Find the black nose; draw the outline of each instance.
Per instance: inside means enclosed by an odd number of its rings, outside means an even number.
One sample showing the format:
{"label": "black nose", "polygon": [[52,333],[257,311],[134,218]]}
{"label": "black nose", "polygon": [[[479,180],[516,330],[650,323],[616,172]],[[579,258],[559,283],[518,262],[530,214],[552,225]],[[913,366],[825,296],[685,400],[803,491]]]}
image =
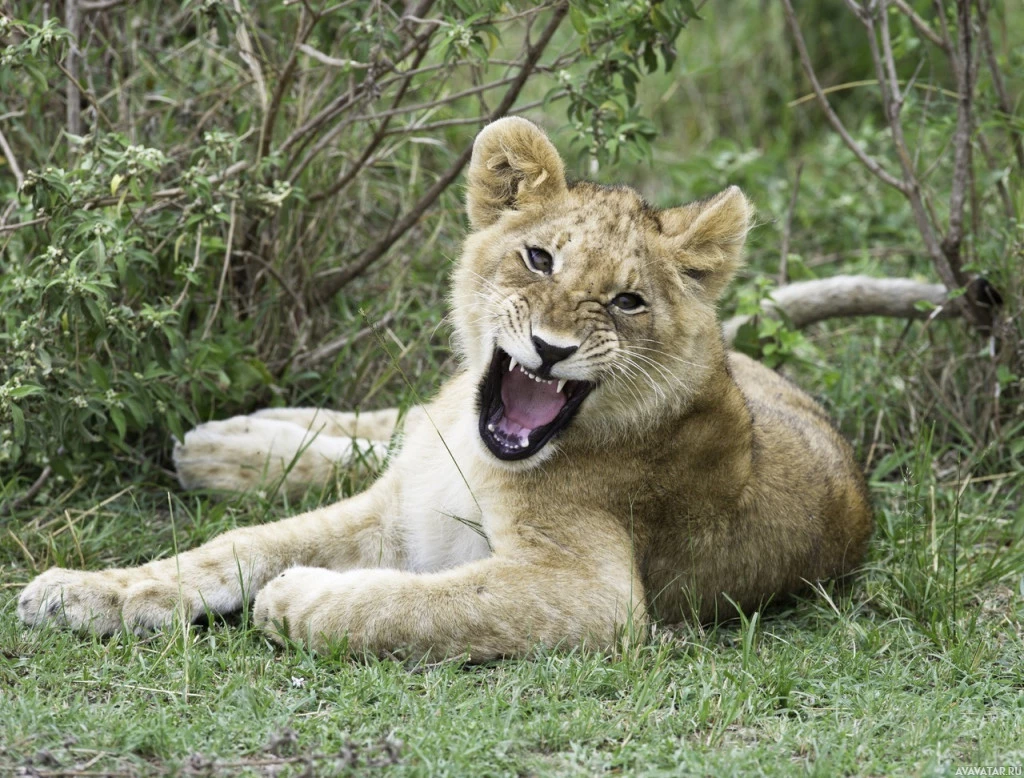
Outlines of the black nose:
{"label": "black nose", "polygon": [[578,346],[560,347],[550,344],[535,336],[532,336],[532,341],[538,354],[542,360],[542,364],[539,372],[544,376],[549,375],[551,369],[556,363],[566,359],[578,350]]}

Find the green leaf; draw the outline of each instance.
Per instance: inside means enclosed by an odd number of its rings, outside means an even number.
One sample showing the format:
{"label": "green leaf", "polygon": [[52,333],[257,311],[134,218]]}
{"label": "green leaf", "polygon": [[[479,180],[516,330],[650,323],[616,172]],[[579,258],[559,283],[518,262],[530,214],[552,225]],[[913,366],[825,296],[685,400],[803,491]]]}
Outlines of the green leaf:
{"label": "green leaf", "polygon": [[569,11],[570,22],[577,33],[582,36],[586,35],[588,31],[588,24],[586,16],[583,13],[576,5],[571,5]]}
{"label": "green leaf", "polygon": [[107,373],[97,360],[90,358],[87,362],[87,368],[91,378],[96,387],[102,391],[107,391],[110,387],[110,382]]}
{"label": "green leaf", "polygon": [[689,19],[693,19],[702,20],[695,7],[692,0],[674,0],[685,13]]}
{"label": "green leaf", "polygon": [[27,384],[13,389],[9,392],[9,396],[14,399],[20,399],[34,395],[43,393],[43,388],[37,385]]}
{"label": "green leaf", "polygon": [[14,433],[14,439],[16,443],[23,443],[26,438],[24,415],[20,407],[12,403],[8,405],[12,414]]}
{"label": "green leaf", "polygon": [[120,440],[124,440],[126,436],[127,426],[125,416],[123,412],[119,408],[111,406],[108,409],[109,416],[115,425],[117,429]]}

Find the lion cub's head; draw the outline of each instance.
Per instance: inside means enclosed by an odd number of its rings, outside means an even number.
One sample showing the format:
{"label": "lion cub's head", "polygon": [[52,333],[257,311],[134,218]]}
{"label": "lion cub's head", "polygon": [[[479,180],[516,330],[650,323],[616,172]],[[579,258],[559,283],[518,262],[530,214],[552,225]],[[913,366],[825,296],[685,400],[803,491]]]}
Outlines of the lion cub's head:
{"label": "lion cub's head", "polygon": [[614,436],[643,435],[648,425],[683,411],[723,353],[714,305],[736,269],[752,209],[735,186],[705,201],[657,211],[630,188],[566,182],[562,160],[546,136],[532,122],[510,117],[487,126],[476,138],[469,173],[467,204],[473,229],[455,274],[452,303],[457,344],[472,375],[478,376],[479,433],[488,450],[499,459],[541,461],[555,439],[572,435],[603,442]]}

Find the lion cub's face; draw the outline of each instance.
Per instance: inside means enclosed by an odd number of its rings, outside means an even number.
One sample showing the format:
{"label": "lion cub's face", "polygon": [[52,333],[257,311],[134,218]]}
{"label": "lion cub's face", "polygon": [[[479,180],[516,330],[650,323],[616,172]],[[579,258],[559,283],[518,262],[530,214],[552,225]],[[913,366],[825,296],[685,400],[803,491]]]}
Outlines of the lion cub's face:
{"label": "lion cub's face", "polygon": [[740,191],[733,188],[705,202],[662,211],[651,208],[633,190],[585,184],[567,186],[560,157],[540,130],[524,119],[505,119],[486,127],[476,139],[469,177],[468,208],[475,231],[468,239],[456,274],[452,299],[457,341],[472,373],[478,377],[479,434],[487,449],[500,460],[540,462],[554,440],[573,431],[603,438],[627,433],[641,434],[646,424],[682,409],[702,381],[710,359],[721,352],[714,303],[735,269],[750,210]]}

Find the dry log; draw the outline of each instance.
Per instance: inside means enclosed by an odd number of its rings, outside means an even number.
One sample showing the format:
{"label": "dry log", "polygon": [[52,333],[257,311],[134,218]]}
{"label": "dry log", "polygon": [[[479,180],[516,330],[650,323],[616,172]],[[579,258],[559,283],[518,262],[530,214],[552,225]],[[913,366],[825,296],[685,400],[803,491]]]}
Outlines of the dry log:
{"label": "dry log", "polygon": [[[945,285],[924,283],[906,279],[882,279],[865,276],[836,276],[829,278],[791,283],[776,290],[762,302],[763,315],[772,316],[782,312],[795,329],[801,329],[824,319],[858,316],[882,316],[907,319],[946,318],[957,315],[954,306],[944,306],[949,299]],[[733,343],[740,327],[751,319],[750,315],[734,316],[722,324],[726,342]],[[929,310],[920,310],[916,304],[925,300],[938,308]]]}

